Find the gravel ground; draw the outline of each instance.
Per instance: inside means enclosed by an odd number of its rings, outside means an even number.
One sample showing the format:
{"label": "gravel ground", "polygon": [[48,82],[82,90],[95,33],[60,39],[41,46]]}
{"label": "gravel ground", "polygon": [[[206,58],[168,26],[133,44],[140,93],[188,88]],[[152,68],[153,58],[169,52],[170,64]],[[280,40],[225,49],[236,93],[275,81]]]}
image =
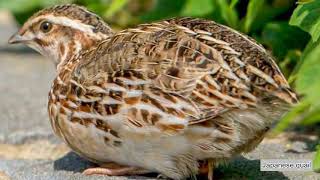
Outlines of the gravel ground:
{"label": "gravel ground", "polygon": [[[148,177],[117,177],[95,176],[85,176],[81,174],[83,170],[94,165],[73,153],[58,139],[54,136],[49,123],[46,107],[47,99],[47,93],[50,88],[51,82],[54,77],[54,67],[50,62],[42,57],[23,47],[8,47],[5,43],[9,36],[15,29],[12,23],[4,21],[0,13],[0,105],[0,180],[58,180],[62,179],[73,180],[82,179],[86,180],[119,179],[155,179],[156,174],[153,174]],[[280,135],[275,139],[266,139],[253,152],[237,158],[227,165],[222,165],[214,171],[215,179],[276,179],[320,180],[320,174],[312,172],[260,172],[260,159],[313,159],[315,143],[319,140],[314,136],[291,132]]]}

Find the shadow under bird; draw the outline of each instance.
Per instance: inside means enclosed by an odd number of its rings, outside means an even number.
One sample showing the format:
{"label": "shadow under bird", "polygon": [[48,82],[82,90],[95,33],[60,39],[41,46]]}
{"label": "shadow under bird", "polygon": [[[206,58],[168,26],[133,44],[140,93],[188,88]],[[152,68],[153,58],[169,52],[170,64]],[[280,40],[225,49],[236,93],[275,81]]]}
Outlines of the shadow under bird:
{"label": "shadow under bird", "polygon": [[213,168],[222,162],[226,161],[239,154],[251,151],[260,143],[268,129],[297,101],[296,95],[291,89],[273,59],[262,46],[252,39],[230,28],[208,20],[189,18],[175,18],[148,24],[141,24],[134,28],[126,29],[116,33],[98,16],[84,8],[76,5],[59,5],[41,10],[28,19],[19,31],[10,38],[9,43],[23,43],[36,50],[53,61],[56,66],[56,75],[49,93],[48,110],[51,124],[54,131],[71,149],[81,156],[101,166],[84,170],[84,174],[103,174],[112,176],[142,174],[150,172],[156,172],[173,179],[183,179],[205,172],[211,180],[213,176]]}

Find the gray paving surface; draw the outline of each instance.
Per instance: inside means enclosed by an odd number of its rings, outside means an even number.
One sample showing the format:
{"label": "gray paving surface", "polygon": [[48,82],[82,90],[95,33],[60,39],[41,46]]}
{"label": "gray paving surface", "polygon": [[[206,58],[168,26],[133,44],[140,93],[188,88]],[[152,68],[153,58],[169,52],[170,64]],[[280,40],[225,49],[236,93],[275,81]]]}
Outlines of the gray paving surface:
{"label": "gray paving surface", "polygon": [[26,140],[25,138],[33,138],[33,136],[51,136],[51,130],[48,126],[48,119],[46,105],[47,93],[54,75],[54,68],[49,62],[38,56],[33,54],[18,54],[9,54],[1,53],[0,58],[0,85],[1,103],[0,113],[1,113],[0,142],[16,143],[20,143]]}
{"label": "gray paving surface", "polygon": [[[154,179],[155,175],[150,175],[150,177],[117,177],[95,176],[82,176],[81,171],[94,165],[73,153],[59,140],[53,134],[48,120],[46,107],[47,99],[47,93],[50,88],[51,82],[54,76],[54,68],[52,64],[39,55],[27,51],[21,46],[16,48],[8,47],[5,43],[8,36],[16,29],[13,27],[6,27],[11,24],[4,24],[0,22],[0,128],[0,180],[38,180],[83,179],[87,180],[116,179]],[[291,133],[284,134],[276,139],[266,140],[254,151],[244,156],[236,158],[230,164],[221,166],[215,170],[214,174],[216,179],[276,179],[320,180],[320,175],[313,172],[260,172],[260,159],[312,159],[314,149],[315,145],[318,140],[315,136],[307,136]]]}

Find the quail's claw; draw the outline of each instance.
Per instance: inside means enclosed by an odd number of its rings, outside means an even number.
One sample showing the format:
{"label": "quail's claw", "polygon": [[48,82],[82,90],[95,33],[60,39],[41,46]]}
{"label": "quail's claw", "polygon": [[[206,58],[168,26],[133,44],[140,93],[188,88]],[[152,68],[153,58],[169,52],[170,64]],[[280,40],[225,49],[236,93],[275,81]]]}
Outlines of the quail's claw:
{"label": "quail's claw", "polygon": [[155,178],[158,179],[170,179],[168,177],[162,174],[160,174]]}
{"label": "quail's claw", "polygon": [[89,168],[84,171],[83,174],[86,175],[100,175],[115,176],[134,175],[138,175],[150,173],[150,172],[151,171],[136,167],[125,166],[121,166],[113,163],[109,164],[105,164],[100,167]]}

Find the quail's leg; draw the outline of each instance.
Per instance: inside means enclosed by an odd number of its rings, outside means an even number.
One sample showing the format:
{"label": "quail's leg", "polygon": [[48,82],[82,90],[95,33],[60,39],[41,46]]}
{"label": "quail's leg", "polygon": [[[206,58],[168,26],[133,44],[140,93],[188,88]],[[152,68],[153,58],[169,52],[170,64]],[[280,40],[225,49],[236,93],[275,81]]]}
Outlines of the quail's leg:
{"label": "quail's leg", "polygon": [[151,173],[151,171],[136,167],[124,166],[119,165],[114,163],[108,163],[100,165],[100,167],[89,168],[84,171],[83,174],[86,175],[102,175],[115,176],[134,175],[139,175],[144,174]]}
{"label": "quail's leg", "polygon": [[214,166],[214,162],[211,158],[209,161],[208,159],[208,180],[213,180],[213,176]]}
{"label": "quail's leg", "polygon": [[200,163],[199,172],[201,174],[207,174],[208,180],[213,180],[214,163],[214,160],[210,159],[209,158],[206,162]]}

